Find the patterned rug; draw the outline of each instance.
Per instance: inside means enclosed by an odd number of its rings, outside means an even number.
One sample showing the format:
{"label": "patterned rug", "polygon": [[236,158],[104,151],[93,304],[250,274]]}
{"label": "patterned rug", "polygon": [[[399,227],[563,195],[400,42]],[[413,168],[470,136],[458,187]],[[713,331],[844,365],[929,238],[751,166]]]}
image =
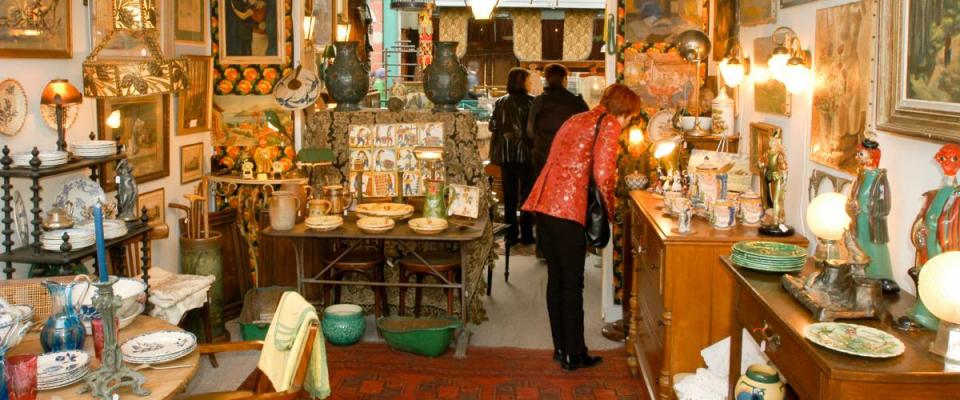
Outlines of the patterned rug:
{"label": "patterned rug", "polygon": [[552,351],[508,348],[469,348],[467,359],[454,359],[452,350],[440,357],[434,359],[390,350],[385,344],[363,343],[348,347],[327,346],[328,363],[331,373],[332,399],[521,399],[618,399],[647,400],[641,379],[630,377],[626,353],[623,349],[593,352],[605,358],[603,364],[597,367],[570,372],[563,370],[552,359]]}

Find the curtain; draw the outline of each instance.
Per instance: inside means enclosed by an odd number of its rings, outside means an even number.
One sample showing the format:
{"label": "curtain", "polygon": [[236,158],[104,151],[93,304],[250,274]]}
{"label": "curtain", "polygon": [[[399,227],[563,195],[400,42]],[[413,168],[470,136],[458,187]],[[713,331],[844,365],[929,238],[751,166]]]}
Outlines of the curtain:
{"label": "curtain", "polygon": [[468,33],[468,22],[472,14],[470,8],[441,8],[439,21],[440,21],[439,31],[441,41],[454,41],[458,42],[456,54],[458,58],[462,58],[465,54],[467,50]]}
{"label": "curtain", "polygon": [[513,20],[514,55],[521,61],[531,60],[536,61],[542,60],[542,45],[541,14],[540,10],[510,10]]}
{"label": "curtain", "polygon": [[594,20],[597,13],[596,10],[565,10],[563,33],[563,60],[570,61],[580,61],[585,60],[590,56],[593,46]]}

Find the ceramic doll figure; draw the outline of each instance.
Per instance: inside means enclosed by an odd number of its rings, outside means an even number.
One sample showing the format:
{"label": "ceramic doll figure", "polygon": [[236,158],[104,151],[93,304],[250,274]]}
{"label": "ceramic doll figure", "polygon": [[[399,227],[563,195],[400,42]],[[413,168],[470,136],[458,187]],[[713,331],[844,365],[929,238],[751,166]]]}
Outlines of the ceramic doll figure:
{"label": "ceramic doll figure", "polygon": [[128,221],[139,220],[139,213],[136,206],[138,195],[138,188],[132,173],[132,168],[129,164],[128,160],[124,159],[117,162],[116,176],[119,220]]}
{"label": "ceramic doll figure", "polygon": [[895,285],[887,243],[889,239],[886,220],[891,208],[891,197],[890,188],[887,178],[886,169],[878,168],[881,156],[881,151],[877,142],[868,138],[858,145],[857,157],[860,167],[857,177],[853,185],[847,207],[847,211],[851,218],[850,232],[854,233],[860,248],[870,257],[870,262],[865,271],[866,278],[885,280],[884,286]]}
{"label": "ceramic doll figure", "polygon": [[691,230],[691,220],[693,212],[692,202],[686,198],[681,198],[676,201],[676,208],[678,211],[678,224],[677,231],[680,233],[689,233]]}
{"label": "ceramic doll figure", "polygon": [[763,184],[767,194],[770,208],[766,210],[765,220],[761,229],[762,233],[782,235],[790,235],[793,229],[785,226],[785,197],[788,166],[779,128],[770,138],[769,147],[760,164]]}

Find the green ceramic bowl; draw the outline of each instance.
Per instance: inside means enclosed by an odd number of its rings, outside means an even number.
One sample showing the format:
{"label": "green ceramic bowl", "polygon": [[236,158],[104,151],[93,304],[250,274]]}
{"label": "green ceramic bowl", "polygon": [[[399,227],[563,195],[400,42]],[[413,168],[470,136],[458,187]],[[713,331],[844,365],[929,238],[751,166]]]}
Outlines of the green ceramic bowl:
{"label": "green ceramic bowl", "polygon": [[342,346],[351,345],[358,342],[363,337],[366,327],[366,322],[361,306],[350,304],[337,304],[325,308],[323,317],[321,322],[324,336],[331,344]]}
{"label": "green ceramic bowl", "polygon": [[458,319],[450,317],[420,318],[402,317],[386,317],[378,320],[377,324],[379,332],[391,348],[401,351],[432,357],[440,356],[448,349],[455,330],[462,326],[462,322]]}

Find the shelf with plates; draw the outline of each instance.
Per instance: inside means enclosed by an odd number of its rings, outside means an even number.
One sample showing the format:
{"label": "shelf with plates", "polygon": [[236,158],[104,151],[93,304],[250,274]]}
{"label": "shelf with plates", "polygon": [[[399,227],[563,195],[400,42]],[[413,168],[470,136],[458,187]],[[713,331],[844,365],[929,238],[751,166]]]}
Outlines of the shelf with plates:
{"label": "shelf with plates", "polygon": [[81,170],[86,168],[97,169],[102,165],[111,162],[115,162],[127,157],[123,152],[115,155],[95,158],[83,158],[75,157],[70,159],[67,163],[54,166],[46,167],[41,164],[37,168],[20,166],[18,167],[5,165],[0,171],[0,177],[30,178],[35,177],[41,178]]}
{"label": "shelf with plates", "polygon": [[[0,262],[32,263],[41,264],[65,264],[95,256],[96,252],[96,246],[92,245],[79,249],[72,249],[68,251],[53,251],[27,245],[14,249],[4,254],[0,254]],[[107,248],[124,243],[133,238],[143,235],[148,234],[152,227],[146,223],[137,221],[127,224],[128,231],[125,235],[115,238],[106,240],[105,244]]]}

